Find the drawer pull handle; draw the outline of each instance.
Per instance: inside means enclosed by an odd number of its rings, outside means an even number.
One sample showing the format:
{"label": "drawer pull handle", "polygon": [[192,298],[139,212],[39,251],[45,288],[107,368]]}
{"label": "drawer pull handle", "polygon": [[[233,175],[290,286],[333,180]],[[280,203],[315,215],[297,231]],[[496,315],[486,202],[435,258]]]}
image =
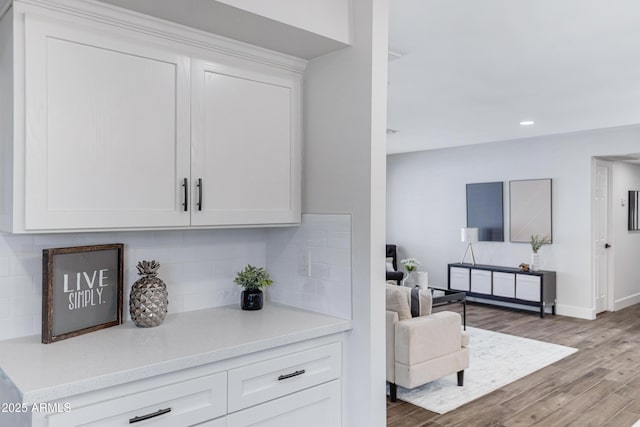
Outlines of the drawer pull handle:
{"label": "drawer pull handle", "polygon": [[158,411],[148,414],[140,416],[137,416],[133,418],[129,419],[129,424],[131,424],[143,421],[169,413],[173,409],[169,408],[163,409],[159,409]]}
{"label": "drawer pull handle", "polygon": [[305,373],[306,372],[303,368],[303,370],[296,371],[292,373],[283,375],[280,375],[278,378],[279,381],[287,379],[301,375]]}

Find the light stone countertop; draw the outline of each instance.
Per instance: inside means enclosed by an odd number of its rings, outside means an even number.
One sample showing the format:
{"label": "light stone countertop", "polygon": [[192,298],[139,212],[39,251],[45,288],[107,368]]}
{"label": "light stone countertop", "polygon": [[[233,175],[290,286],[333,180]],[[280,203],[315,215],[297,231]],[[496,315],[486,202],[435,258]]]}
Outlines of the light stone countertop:
{"label": "light stone countertop", "polygon": [[154,328],[138,328],[132,322],[49,344],[42,344],[40,335],[0,341],[0,380],[9,379],[21,394],[23,403],[31,404],[50,401],[183,369],[194,367],[280,346],[341,332],[351,329],[351,321],[269,302],[261,311],[243,311],[237,306],[228,306],[168,315],[163,324]]}

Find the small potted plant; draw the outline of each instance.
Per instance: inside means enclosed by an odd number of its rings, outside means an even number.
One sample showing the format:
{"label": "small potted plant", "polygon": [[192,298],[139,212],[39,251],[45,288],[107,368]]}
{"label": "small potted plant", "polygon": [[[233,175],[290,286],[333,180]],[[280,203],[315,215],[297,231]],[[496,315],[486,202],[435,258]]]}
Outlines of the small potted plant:
{"label": "small potted plant", "polygon": [[249,264],[242,271],[238,272],[234,280],[234,283],[244,288],[241,294],[241,308],[244,310],[260,310],[263,306],[263,293],[261,289],[267,287],[273,283],[268,272],[262,267],[255,267]]}

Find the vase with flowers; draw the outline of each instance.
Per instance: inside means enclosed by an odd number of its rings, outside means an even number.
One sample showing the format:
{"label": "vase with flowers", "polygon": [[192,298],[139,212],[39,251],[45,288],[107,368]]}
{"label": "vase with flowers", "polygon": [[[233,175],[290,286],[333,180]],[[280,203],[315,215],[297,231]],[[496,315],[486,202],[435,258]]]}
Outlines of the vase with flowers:
{"label": "vase with flowers", "polygon": [[400,261],[403,266],[407,271],[407,274],[403,280],[402,285],[409,287],[414,287],[418,285],[418,281],[416,276],[417,270],[420,265],[420,263],[417,259],[413,258],[407,258]]}
{"label": "vase with flowers", "polygon": [[540,263],[539,256],[538,252],[542,246],[550,243],[550,239],[549,236],[540,237],[536,234],[530,236],[530,242],[532,250],[531,258],[531,262],[530,269],[533,271],[538,271]]}

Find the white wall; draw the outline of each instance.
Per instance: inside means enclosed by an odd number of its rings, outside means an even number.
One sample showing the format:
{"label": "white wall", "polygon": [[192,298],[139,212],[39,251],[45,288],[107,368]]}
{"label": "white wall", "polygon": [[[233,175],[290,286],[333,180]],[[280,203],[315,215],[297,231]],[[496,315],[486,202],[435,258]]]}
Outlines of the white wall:
{"label": "white wall", "polygon": [[[611,203],[612,225],[612,242],[613,260],[614,308],[619,309],[640,302],[640,277],[637,272],[637,264],[640,259],[640,231],[628,231],[628,190],[640,191],[640,165],[616,162],[613,167]],[[627,203],[622,206],[623,198]]]}
{"label": "white wall", "polygon": [[263,0],[259,1],[251,0],[217,0],[221,2],[290,25],[348,44],[350,43],[350,0]]}
{"label": "white wall", "polygon": [[386,420],[384,338],[384,287],[375,283],[384,283],[384,234],[386,91],[386,69],[388,10],[387,0],[353,0],[353,33],[352,46],[310,61],[306,72],[305,99],[305,138],[303,169],[303,212],[320,213],[350,214],[352,219],[352,263],[353,330],[349,333],[345,350],[345,379],[343,394],[344,426],[385,426]]}
{"label": "white wall", "polygon": [[480,242],[474,247],[478,263],[511,266],[516,266],[521,262],[529,262],[531,249],[527,243],[508,243],[508,180],[552,178],[553,244],[542,248],[540,252],[541,268],[557,271],[558,314],[594,319],[595,315],[591,269],[591,161],[593,156],[626,154],[637,152],[640,127],[635,126],[545,137],[394,155],[388,156],[387,201],[387,241],[399,245],[399,257],[412,256],[418,258],[429,273],[430,285],[447,287],[447,264],[460,261],[466,246],[460,242],[460,228],[466,225],[465,184],[470,183],[504,181],[505,225],[505,242]]}

